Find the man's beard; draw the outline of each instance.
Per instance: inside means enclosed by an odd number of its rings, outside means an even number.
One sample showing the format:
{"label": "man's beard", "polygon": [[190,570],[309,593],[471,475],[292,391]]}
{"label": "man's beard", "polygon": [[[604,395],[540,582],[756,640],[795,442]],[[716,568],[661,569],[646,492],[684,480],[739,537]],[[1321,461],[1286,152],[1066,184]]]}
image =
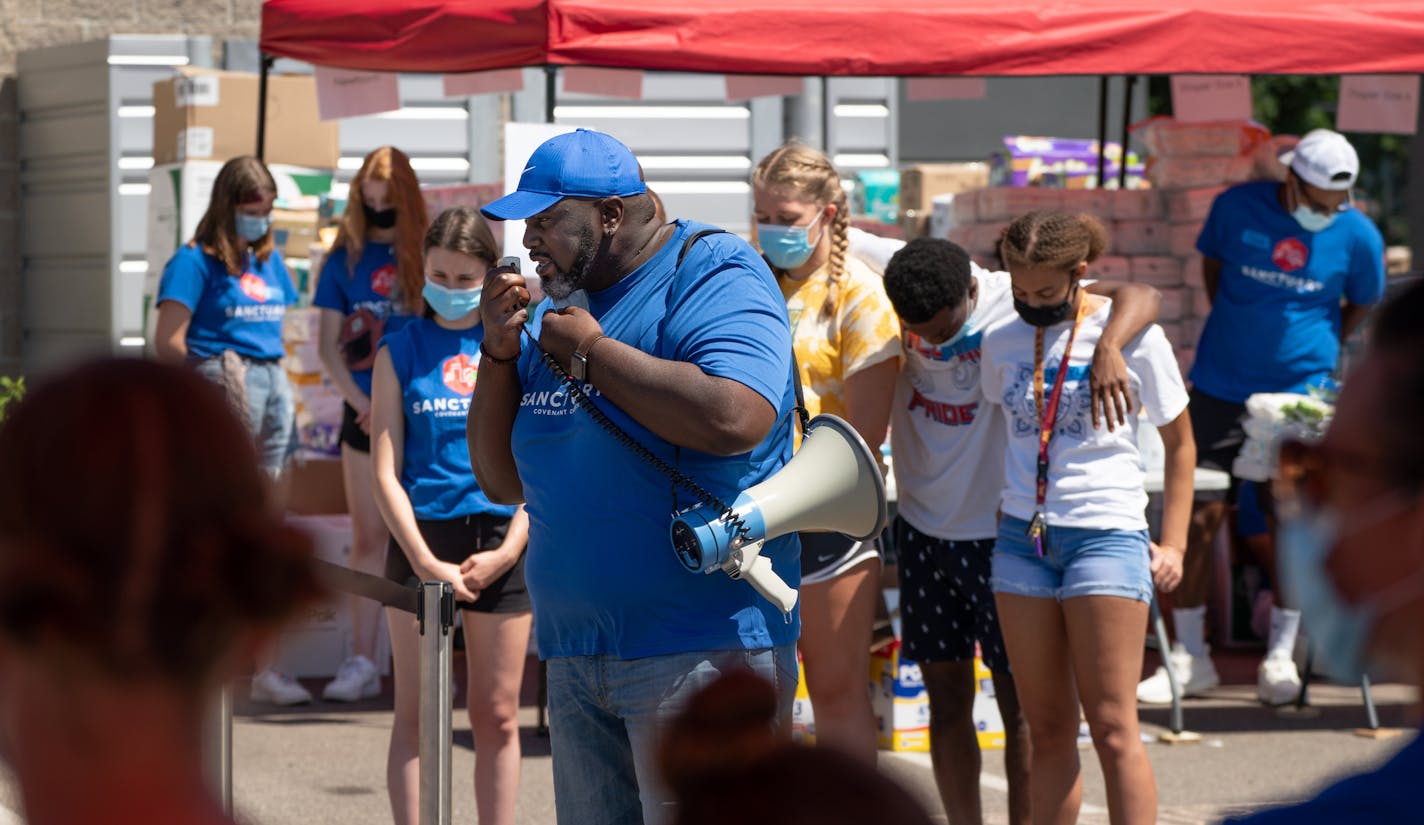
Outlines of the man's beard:
{"label": "man's beard", "polygon": [[556,271],[554,275],[541,279],[541,287],[546,295],[557,301],[565,300],[575,291],[585,288],[601,257],[599,247],[591,227],[584,227],[580,234],[575,257],[567,272]]}

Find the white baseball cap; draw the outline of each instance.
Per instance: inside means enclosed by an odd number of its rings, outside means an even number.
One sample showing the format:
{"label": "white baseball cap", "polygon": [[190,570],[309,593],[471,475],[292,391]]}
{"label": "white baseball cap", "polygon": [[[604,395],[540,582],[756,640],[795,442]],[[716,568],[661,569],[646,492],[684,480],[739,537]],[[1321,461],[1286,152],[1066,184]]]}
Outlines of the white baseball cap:
{"label": "white baseball cap", "polygon": [[1356,151],[1343,135],[1327,129],[1315,129],[1303,136],[1292,151],[1282,156],[1281,160],[1306,183],[1323,190],[1349,190],[1354,184],[1359,172],[1359,161]]}

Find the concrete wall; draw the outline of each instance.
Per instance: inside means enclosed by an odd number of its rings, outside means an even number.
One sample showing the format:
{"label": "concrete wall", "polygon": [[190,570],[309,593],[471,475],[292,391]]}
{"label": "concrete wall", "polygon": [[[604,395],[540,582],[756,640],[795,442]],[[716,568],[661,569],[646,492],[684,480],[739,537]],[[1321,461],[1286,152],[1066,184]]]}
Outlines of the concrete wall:
{"label": "concrete wall", "polygon": [[209,34],[217,44],[228,38],[257,38],[259,31],[261,0],[0,0],[0,376],[18,373],[23,336],[21,314],[23,289],[18,251],[20,234],[18,199],[18,134],[15,66],[17,53],[30,49],[93,40],[112,34],[144,33]]}

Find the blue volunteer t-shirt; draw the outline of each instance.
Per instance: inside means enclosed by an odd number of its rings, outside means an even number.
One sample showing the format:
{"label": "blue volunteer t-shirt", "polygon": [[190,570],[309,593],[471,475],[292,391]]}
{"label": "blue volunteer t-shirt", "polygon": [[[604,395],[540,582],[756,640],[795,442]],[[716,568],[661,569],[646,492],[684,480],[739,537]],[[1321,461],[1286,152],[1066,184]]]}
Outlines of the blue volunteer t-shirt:
{"label": "blue volunteer t-shirt", "polygon": [[383,339],[402,393],[405,428],[400,479],[418,519],[440,520],[483,513],[511,517],[518,508],[490,503],[474,479],[466,438],[466,418],[477,375],[483,326],[460,330],[442,328],[433,320],[419,317]]}
{"label": "blue volunteer t-shirt", "polygon": [[264,263],[248,251],[243,275],[232,277],[220,260],[194,245],[185,245],[178,250],[166,265],[159,286],[157,302],[175,301],[193,313],[186,336],[189,357],[196,359],[214,357],[229,349],[243,356],[260,359],[278,359],[284,354],[281,329],[286,307],[296,302],[297,293],[280,253],[275,249]]}
{"label": "blue volunteer t-shirt", "polygon": [[1196,246],[1204,256],[1223,261],[1217,292],[1201,336],[1190,377],[1195,387],[1216,398],[1239,403],[1256,392],[1304,392],[1308,382],[1331,374],[1339,357],[1340,299],[1359,305],[1377,303],[1384,291],[1383,238],[1366,216],[1354,208],[1343,211],[1325,231],[1308,233],[1280,206],[1276,182],[1256,182],[1234,186],[1217,197]]}
{"label": "blue volunteer t-shirt", "polygon": [[[366,241],[353,273],[348,264],[348,250],[343,247],[332,250],[324,261],[313,300],[313,306],[337,311],[345,316],[365,308],[384,321],[384,335],[390,335],[410,321],[413,316],[405,312],[402,307],[397,268],[392,244]],[[351,372],[353,379],[368,396],[371,391],[371,369]]]}
{"label": "blue volunteer t-shirt", "polygon": [[[618,442],[579,407],[525,336],[518,364],[523,392],[513,431],[513,448],[531,522],[525,576],[536,611],[536,633],[540,657],[609,654],[625,659],[698,650],[760,649],[792,642],[799,636],[799,613],[787,624],[778,608],[748,585],[717,571],[707,575],[690,573],[676,558],[669,534],[673,512],[698,504],[688,492],[673,493],[671,481]],[[686,236],[704,226],[679,220],[674,235],[655,256],[614,286],[589,294],[590,310],[605,334],[661,359],[689,362],[711,375],[734,380],[754,390],[777,410],[778,420],[765,440],[751,452],[725,458],[672,446],[629,417],[586,384],[595,404],[636,441],[725,501],[780,469],[792,455],[794,390],[789,326],[783,298],[770,272],[749,244],[730,234],[714,234],[696,242],[679,268],[674,266]],[[799,587],[799,540],[788,534],[767,543],[763,553],[789,587]],[[537,339],[548,300],[535,309],[532,331]],[[594,347],[590,369],[597,380],[598,349]]]}

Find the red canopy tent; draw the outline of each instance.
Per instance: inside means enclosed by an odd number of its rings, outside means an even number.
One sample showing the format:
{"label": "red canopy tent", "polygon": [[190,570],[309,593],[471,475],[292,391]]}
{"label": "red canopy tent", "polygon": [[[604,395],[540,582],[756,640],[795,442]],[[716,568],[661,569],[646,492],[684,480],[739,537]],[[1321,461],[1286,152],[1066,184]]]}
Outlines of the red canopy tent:
{"label": "red canopy tent", "polygon": [[716,0],[270,0],[263,5],[261,48],[265,54],[344,68],[415,72],[467,72],[520,66],[575,65],[725,73],[809,75],[997,75],[1237,73],[1253,74],[1424,73],[1424,3],[1414,0],[1198,0],[1178,6],[1160,0]]}

